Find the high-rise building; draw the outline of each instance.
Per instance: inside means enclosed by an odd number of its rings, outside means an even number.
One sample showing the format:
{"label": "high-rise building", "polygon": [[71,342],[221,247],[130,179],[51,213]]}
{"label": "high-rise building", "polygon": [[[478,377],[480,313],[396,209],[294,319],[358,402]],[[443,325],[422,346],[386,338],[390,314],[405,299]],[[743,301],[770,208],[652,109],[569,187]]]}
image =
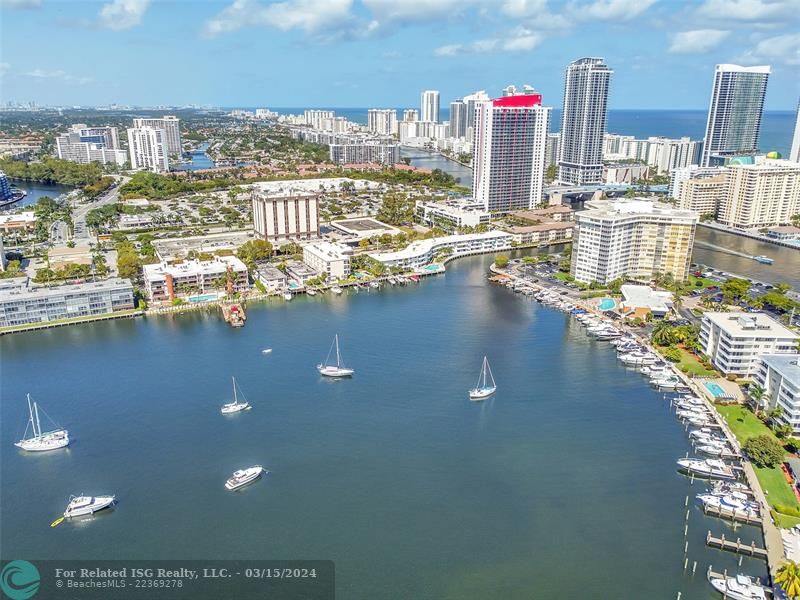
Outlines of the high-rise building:
{"label": "high-rise building", "polygon": [[156,129],[162,129],[165,133],[165,142],[168,155],[179,156],[182,154],[182,141],[180,131],[180,120],[177,116],[166,115],[161,118],[133,118],[133,128],[150,127]]}
{"label": "high-rise building", "polygon": [[329,154],[331,162],[335,164],[358,164],[371,163],[389,165],[400,163],[400,145],[395,143],[389,144],[378,141],[366,141],[362,143],[335,143],[329,145]]}
{"label": "high-rise building", "polygon": [[334,111],[328,110],[309,109],[304,111],[304,115],[305,123],[314,129],[323,129],[322,124],[324,120],[331,119],[335,117]]}
{"label": "high-rise building", "polygon": [[789,158],[791,161],[800,163],[800,101],[798,101],[798,106],[796,116],[796,120],[791,148]]}
{"label": "high-rise building", "polygon": [[320,234],[319,223],[319,195],[299,190],[276,190],[254,184],[251,197],[254,228],[255,232],[264,239],[271,241],[286,241],[317,238]]}
{"label": "high-rise building", "polygon": [[450,103],[450,129],[449,131],[450,137],[457,138],[464,138],[467,132],[466,105],[462,100],[457,100]]}
{"label": "high-rise building", "polygon": [[394,135],[397,131],[397,111],[394,109],[368,109],[368,129],[370,132],[384,135]]}
{"label": "high-rise building", "polygon": [[90,128],[81,124],[72,126],[68,132],[57,137],[56,142],[57,155],[59,159],[85,164],[92,162],[98,162],[102,164],[112,163],[122,165],[127,161],[127,152],[119,148],[118,132],[116,127],[94,127]]}
{"label": "high-rise building", "polygon": [[403,122],[414,122],[419,121],[419,111],[416,109],[405,109],[403,113]]}
{"label": "high-rise building", "polygon": [[607,106],[610,80],[612,71],[604,62],[602,58],[582,58],[567,65],[565,77],[563,107],[561,120],[559,156],[559,181],[570,184],[583,185],[601,182],[603,173],[603,140],[607,124]]}
{"label": "high-rise building", "polygon": [[151,127],[136,127],[127,129],[128,140],[131,168],[141,170],[149,170],[155,173],[169,171],[169,161],[166,141],[167,137],[165,130]]}
{"label": "high-rise building", "polygon": [[762,228],[790,223],[792,217],[800,212],[800,164],[785,160],[773,160],[765,159],[753,164],[733,164],[729,167],[726,189],[720,204],[717,219],[722,224],[741,229]]}
{"label": "high-rise building", "polygon": [[576,226],[573,236],[571,274],[576,280],[587,283],[596,282],[603,284],[625,277],[648,282],[657,274],[671,274],[676,281],[684,281],[687,277],[696,226],[699,218],[697,213],[644,199],[610,201],[606,200],[587,203],[587,210],[576,212]]}
{"label": "high-rise building", "polygon": [[556,133],[550,133],[547,135],[545,155],[545,168],[549,168],[553,165],[557,165],[559,152],[560,134]]}
{"label": "high-rise building", "polygon": [[746,67],[730,64],[717,64],[715,70],[702,155],[701,166],[708,166],[712,155],[754,154],[758,149],[758,143],[764,100],[770,71],[770,66],[758,66]]}
{"label": "high-rise building", "polygon": [[13,193],[7,176],[4,172],[0,171],[0,201],[6,200],[12,197]]}
{"label": "high-rise building", "polygon": [[681,182],[677,196],[679,208],[691,210],[701,215],[712,215],[716,217],[721,202],[724,197],[727,184],[727,171],[717,169],[715,174],[711,176],[702,176],[691,178]]}
{"label": "high-rise building", "polygon": [[466,105],[466,119],[467,137],[471,138],[473,133],[472,129],[474,125],[475,107],[477,102],[483,102],[488,101],[491,99],[485,91],[482,90],[466,96],[462,100]]}
{"label": "high-rise building", "polygon": [[679,198],[682,184],[689,179],[700,177],[711,177],[719,174],[725,172],[725,167],[700,167],[697,165],[688,165],[690,166],[676,168],[670,171],[670,182],[668,188],[668,197],[675,199]]}
{"label": "high-rise building", "polygon": [[440,104],[440,96],[439,91],[433,90],[427,90],[422,92],[421,97],[421,108],[420,113],[422,122],[439,122]]}
{"label": "high-rise building", "polygon": [[508,212],[513,210],[533,208],[542,201],[545,163],[545,150],[550,112],[550,108],[541,106],[542,97],[537,92],[507,96],[476,104],[473,140],[473,196],[478,201],[483,202],[485,209],[492,212]]}

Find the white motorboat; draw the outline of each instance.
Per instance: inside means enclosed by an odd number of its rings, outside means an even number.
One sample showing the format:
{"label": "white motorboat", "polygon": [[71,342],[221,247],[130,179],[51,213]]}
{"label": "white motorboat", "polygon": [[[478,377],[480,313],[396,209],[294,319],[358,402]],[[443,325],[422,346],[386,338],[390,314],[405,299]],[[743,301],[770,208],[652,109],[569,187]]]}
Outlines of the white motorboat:
{"label": "white motorboat", "polygon": [[709,577],[709,581],[716,591],[720,592],[727,600],[767,600],[767,596],[764,588],[760,585],[756,579],[740,574],[735,576],[727,577]]}
{"label": "white motorboat", "polygon": [[[69,445],[69,440],[68,431],[57,427],[50,431],[42,432],[40,423],[39,408],[36,402],[31,402],[30,394],[28,394],[27,399],[29,411],[29,419],[22,439],[14,444],[25,451],[38,452],[53,450],[65,447]],[[26,438],[29,427],[31,430],[31,436]],[[47,417],[51,422],[53,420]]]}
{"label": "white motorboat", "polygon": [[665,378],[653,380],[651,382],[654,386],[661,390],[674,390],[683,383],[679,377],[673,375]]}
{"label": "white motorboat", "polygon": [[243,395],[240,390],[237,391],[238,387],[234,376],[232,377],[233,387],[233,395],[234,393],[233,401],[223,405],[221,409],[222,414],[231,414],[251,409],[251,405],[246,400],[240,401],[239,398],[239,394]]}
{"label": "white motorboat", "polygon": [[[340,351],[338,339],[338,334],[336,334],[334,340],[327,356],[324,362],[317,365],[317,369],[321,375],[336,378],[350,377],[354,374],[354,370],[343,366],[343,362]],[[330,359],[333,352],[335,347],[336,363],[334,364],[330,364]]]}
{"label": "white motorboat", "polygon": [[692,459],[686,458],[677,460],[677,464],[685,471],[696,476],[714,479],[735,479],[735,474],[732,468],[721,460],[715,459]]}
{"label": "white motorboat", "polygon": [[484,356],[481,371],[475,388],[469,390],[469,396],[470,400],[477,401],[483,400],[493,395],[496,391],[496,385],[486,356]]}
{"label": "white motorboat", "polygon": [[744,515],[753,518],[758,518],[760,513],[759,504],[751,500],[743,493],[734,491],[726,494],[709,493],[703,494],[698,494],[696,497],[700,500],[704,507],[716,509],[725,513],[735,513],[738,515]]}
{"label": "white motorboat", "polygon": [[317,291],[312,288],[308,288],[305,293],[309,296],[315,296],[317,295]]}
{"label": "white motorboat", "polygon": [[730,451],[727,444],[710,441],[697,445],[696,449],[698,453],[714,457],[718,457]]}
{"label": "white motorboat", "polygon": [[67,518],[89,515],[111,506],[115,501],[115,496],[82,496],[71,496],[70,501],[64,513],[64,517]]}
{"label": "white motorboat", "polygon": [[340,295],[343,293],[343,289],[341,287],[337,286],[332,286],[334,287],[330,288],[332,293],[336,295]]}
{"label": "white motorboat", "polygon": [[261,350],[262,354],[269,354],[272,352],[272,348],[265,348]]}
{"label": "white motorboat", "polygon": [[293,295],[289,292],[285,292],[283,295],[284,300],[289,301],[290,301],[293,299]]}
{"label": "white motorboat", "polygon": [[693,416],[685,417],[682,419],[691,425],[698,427],[702,427],[712,425],[715,421],[709,416],[702,416],[697,415]]}
{"label": "white motorboat", "polygon": [[726,494],[730,492],[738,492],[745,496],[752,493],[749,487],[743,483],[735,481],[714,481],[710,483],[711,492],[718,494]]}
{"label": "white motorboat", "polygon": [[619,359],[623,364],[635,366],[640,365],[650,365],[656,362],[656,358],[652,355],[645,352],[636,352],[632,353],[619,355]]}
{"label": "white motorboat", "polygon": [[261,465],[255,465],[247,468],[235,471],[225,484],[225,488],[231,491],[238,489],[253,482],[261,476],[265,471]]}

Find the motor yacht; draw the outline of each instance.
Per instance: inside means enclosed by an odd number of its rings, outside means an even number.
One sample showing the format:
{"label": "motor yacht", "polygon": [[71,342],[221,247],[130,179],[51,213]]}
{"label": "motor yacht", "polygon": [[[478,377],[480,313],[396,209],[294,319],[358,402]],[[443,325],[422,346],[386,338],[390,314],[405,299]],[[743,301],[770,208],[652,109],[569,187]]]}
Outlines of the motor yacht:
{"label": "motor yacht", "polygon": [[764,588],[760,585],[756,579],[740,574],[735,576],[725,577],[709,577],[709,581],[716,591],[720,592],[727,600],[767,600],[767,596]]}
{"label": "motor yacht", "polygon": [[82,496],[71,496],[70,501],[64,512],[64,517],[68,518],[89,515],[113,505],[115,501],[115,496]]}
{"label": "motor yacht", "polygon": [[695,459],[685,458],[676,461],[680,468],[690,474],[700,477],[715,479],[735,479],[735,474],[732,468],[721,460],[715,459]]}
{"label": "motor yacht", "polygon": [[238,489],[253,482],[261,476],[265,469],[260,465],[256,465],[247,468],[235,471],[225,484],[225,488],[231,491]]}

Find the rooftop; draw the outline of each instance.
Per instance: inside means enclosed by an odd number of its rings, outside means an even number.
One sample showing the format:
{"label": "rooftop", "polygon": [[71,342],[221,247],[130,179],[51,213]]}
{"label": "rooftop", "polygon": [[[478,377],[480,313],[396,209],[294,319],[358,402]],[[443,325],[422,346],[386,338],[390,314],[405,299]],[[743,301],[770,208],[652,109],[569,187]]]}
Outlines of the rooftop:
{"label": "rooftop", "polygon": [[760,360],[779,373],[795,387],[800,388],[800,354],[770,354],[770,355],[761,355]]}
{"label": "rooftop", "polygon": [[250,188],[262,198],[278,198],[290,196],[304,196],[315,195],[324,191],[340,191],[343,183],[352,183],[357,190],[377,189],[381,187],[380,183],[364,180],[358,180],[342,177],[336,178],[325,178],[303,179],[258,182],[244,187]]}
{"label": "rooftop", "polygon": [[322,241],[306,244],[303,250],[307,250],[325,258],[334,259],[341,259],[348,258],[352,253],[352,249],[346,246],[339,244]]}
{"label": "rooftop", "polygon": [[493,230],[485,233],[467,234],[454,235],[420,240],[415,241],[405,248],[398,251],[386,253],[371,253],[368,255],[379,261],[414,259],[430,251],[434,246],[443,245],[456,244],[460,242],[467,242],[477,240],[499,238],[510,238],[510,234],[502,231]]}
{"label": "rooftop", "polygon": [[540,231],[548,231],[574,228],[576,224],[571,221],[558,221],[556,222],[549,222],[525,226],[510,226],[502,228],[505,230],[512,233],[519,234]]}
{"label": "rooftop", "polygon": [[248,241],[253,240],[255,235],[253,231],[244,231],[180,238],[174,238],[155,240],[152,243],[160,260],[169,261],[184,258],[190,251],[201,252],[213,252],[221,250],[234,250]]}
{"label": "rooftop", "polygon": [[717,325],[734,337],[740,336],[767,335],[774,337],[793,339],[799,339],[798,335],[771,317],[764,313],[732,312],[706,312],[703,316],[704,320],[708,320]]}
{"label": "rooftop", "polygon": [[206,261],[202,261],[195,259],[176,264],[171,264],[164,262],[142,266],[146,279],[151,281],[164,278],[168,274],[174,277],[181,277],[201,275],[218,275],[226,272],[229,265],[233,270],[240,272],[248,270],[243,262],[239,259],[233,256],[215,256],[213,260]]}
{"label": "rooftop", "polygon": [[86,293],[110,291],[123,289],[132,290],[132,285],[129,279],[114,278],[98,281],[50,286],[42,286],[32,285],[29,279],[17,278],[19,282],[12,280],[14,285],[0,286],[0,300],[6,301],[11,300],[21,300],[51,296],[59,296],[67,294]]}
{"label": "rooftop", "polygon": [[0,226],[9,223],[31,223],[35,222],[35,213],[32,211],[28,211],[15,214],[0,214]]}
{"label": "rooftop", "polygon": [[661,216],[690,219],[696,223],[699,218],[698,214],[690,210],[675,208],[671,205],[647,199],[637,198],[633,199],[605,200],[592,201],[587,203],[587,210],[581,211],[576,214],[577,218],[589,216],[599,218],[624,218],[637,215],[646,216]]}
{"label": "rooftop", "polygon": [[623,303],[629,308],[649,308],[652,312],[659,313],[665,313],[670,309],[672,295],[670,292],[654,290],[648,286],[627,284],[621,286],[620,290],[624,298]]}

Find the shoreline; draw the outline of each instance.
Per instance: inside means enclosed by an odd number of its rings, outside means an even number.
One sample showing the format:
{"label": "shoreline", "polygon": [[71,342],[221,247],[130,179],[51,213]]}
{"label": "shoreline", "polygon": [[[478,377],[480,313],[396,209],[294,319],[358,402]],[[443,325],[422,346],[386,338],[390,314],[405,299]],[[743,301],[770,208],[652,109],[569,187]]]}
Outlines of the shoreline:
{"label": "shoreline", "polygon": [[780,240],[773,239],[763,235],[728,227],[726,226],[711,222],[707,222],[705,223],[698,223],[698,226],[721,232],[748,238],[754,240],[800,251],[800,243],[794,244]]}

